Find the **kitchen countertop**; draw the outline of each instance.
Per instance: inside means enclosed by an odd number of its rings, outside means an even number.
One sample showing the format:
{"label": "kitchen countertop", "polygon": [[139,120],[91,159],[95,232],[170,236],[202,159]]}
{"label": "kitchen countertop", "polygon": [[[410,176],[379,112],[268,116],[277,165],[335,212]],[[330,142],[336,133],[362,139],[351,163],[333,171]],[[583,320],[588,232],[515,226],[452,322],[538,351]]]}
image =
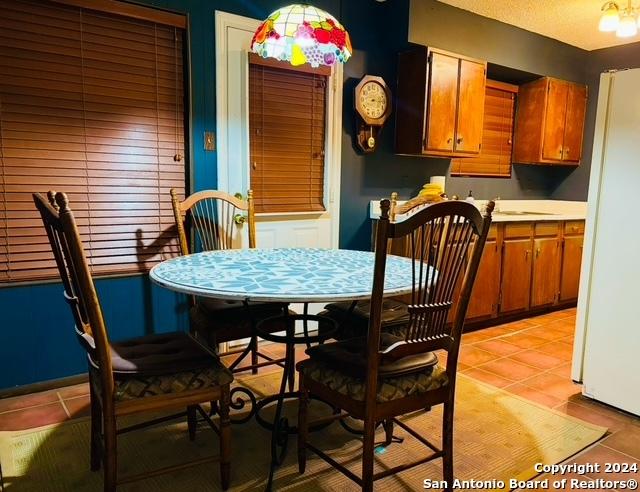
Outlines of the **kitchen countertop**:
{"label": "kitchen countertop", "polygon": [[[550,200],[499,200],[496,204],[496,208],[492,216],[494,222],[556,221],[579,220],[585,220],[587,207],[587,202]],[[378,219],[380,214],[379,200],[372,200],[370,203],[370,219]],[[425,206],[415,208],[415,212],[396,216],[396,221],[401,221]],[[477,200],[473,203],[481,210],[487,202],[486,200]],[[511,214],[508,212],[528,212],[524,214]],[[398,200],[399,205],[405,204],[405,200]]]}

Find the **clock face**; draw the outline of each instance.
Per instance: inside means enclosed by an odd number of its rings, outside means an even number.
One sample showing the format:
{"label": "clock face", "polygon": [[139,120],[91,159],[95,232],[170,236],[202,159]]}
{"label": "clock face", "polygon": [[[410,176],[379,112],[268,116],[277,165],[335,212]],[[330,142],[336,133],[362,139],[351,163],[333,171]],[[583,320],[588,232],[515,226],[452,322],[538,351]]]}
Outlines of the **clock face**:
{"label": "clock face", "polygon": [[376,119],[381,118],[384,114],[387,108],[387,95],[383,87],[378,83],[374,81],[369,81],[363,85],[360,94],[360,104],[364,112],[369,118]]}

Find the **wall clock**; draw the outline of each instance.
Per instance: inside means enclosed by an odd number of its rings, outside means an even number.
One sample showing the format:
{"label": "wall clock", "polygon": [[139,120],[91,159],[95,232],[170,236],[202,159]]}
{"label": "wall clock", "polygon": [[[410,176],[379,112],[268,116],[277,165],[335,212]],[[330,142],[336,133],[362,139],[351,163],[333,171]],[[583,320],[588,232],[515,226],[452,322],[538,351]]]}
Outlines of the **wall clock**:
{"label": "wall clock", "polygon": [[369,75],[365,75],[360,81],[355,88],[354,95],[354,104],[356,116],[356,143],[359,149],[365,152],[372,152],[376,149],[378,141],[378,136],[383,125],[390,115],[391,111],[391,92],[385,82],[381,77]]}

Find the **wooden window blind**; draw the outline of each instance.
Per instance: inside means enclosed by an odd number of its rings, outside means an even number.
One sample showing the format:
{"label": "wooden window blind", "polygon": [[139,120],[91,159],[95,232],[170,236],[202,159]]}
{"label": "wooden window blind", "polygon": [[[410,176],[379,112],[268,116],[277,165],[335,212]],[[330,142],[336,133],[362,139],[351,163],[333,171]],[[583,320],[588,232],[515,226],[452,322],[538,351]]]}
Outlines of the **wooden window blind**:
{"label": "wooden window blind", "polygon": [[45,192],[50,189],[67,193],[81,232],[89,262],[94,274],[142,272],[159,260],[177,251],[169,189],[174,186],[184,195],[185,180],[184,133],[183,30],[176,27],[47,1],[16,0],[0,4],[0,183],[2,194],[0,229],[0,281],[34,280],[58,276],[49,244],[31,197],[32,192]]}
{"label": "wooden window blind", "polygon": [[471,176],[511,177],[511,164],[513,129],[515,110],[515,103],[518,86],[491,80],[487,80],[486,84],[482,143],[481,152],[478,157],[452,159],[451,175]]}
{"label": "wooden window blind", "polygon": [[289,65],[264,61],[258,56],[250,58],[249,79],[249,113],[251,170],[250,181],[254,194],[256,213],[324,211],[324,179],[326,108],[326,89],[329,71],[308,68],[294,69]]}

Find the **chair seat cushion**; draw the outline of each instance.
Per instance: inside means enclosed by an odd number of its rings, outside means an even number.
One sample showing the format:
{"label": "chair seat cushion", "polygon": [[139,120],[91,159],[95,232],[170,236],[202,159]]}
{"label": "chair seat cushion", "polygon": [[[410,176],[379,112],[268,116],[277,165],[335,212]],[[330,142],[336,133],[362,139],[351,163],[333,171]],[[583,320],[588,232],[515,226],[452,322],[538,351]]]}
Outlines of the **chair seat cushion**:
{"label": "chair seat cushion", "polygon": [[[338,367],[341,371],[354,377],[364,379],[367,371],[367,360],[366,356],[367,342],[366,336],[350,339],[310,347],[306,352],[312,360],[320,361],[331,367]],[[413,355],[391,362],[379,365],[378,372],[380,378],[397,376],[411,373],[424,371],[436,365],[438,361],[437,357],[432,351]],[[405,339],[386,333],[381,333],[380,340],[380,349],[384,350],[396,343]]]}
{"label": "chair seat cushion", "polygon": [[230,384],[233,379],[233,374],[216,359],[212,359],[210,366],[194,370],[173,373],[164,375],[150,376],[132,376],[115,380],[115,396],[117,401],[121,401],[163,394],[173,394],[191,390],[202,389]]}
{"label": "chair seat cushion", "polygon": [[[212,347],[220,343],[250,337],[252,318],[257,322],[264,319],[281,315],[288,305],[281,303],[249,303],[249,310],[241,301],[229,301],[207,298],[198,298],[196,305],[191,308],[190,315],[192,324],[195,332],[204,337]],[[262,327],[271,332],[282,331],[286,329],[283,323],[275,321]]]}
{"label": "chair seat cushion", "polygon": [[[350,301],[332,303],[325,306],[325,310],[322,314],[339,322],[340,335],[336,338],[343,339],[361,336],[367,332],[369,320],[370,301],[366,300],[364,301],[358,301],[352,312],[349,312],[352,304]],[[409,312],[406,304],[392,299],[385,299],[382,304],[381,323],[381,330],[397,336],[404,337],[409,321]]]}
{"label": "chair seat cushion", "polygon": [[[233,374],[222,365],[218,358],[205,348],[191,336],[183,332],[162,333],[111,343],[111,357],[116,389],[116,400],[123,400],[161,394],[176,393],[184,391],[229,384],[233,381]],[[97,369],[97,361],[91,359],[91,364]]]}
{"label": "chair seat cushion", "polygon": [[[439,365],[428,367],[421,371],[393,377],[382,377],[378,382],[376,401],[382,403],[428,392],[446,386],[448,382],[446,371]],[[330,389],[357,401],[364,401],[366,384],[364,379],[352,376],[327,363],[312,359],[308,359],[298,364],[298,369],[305,377],[325,386]]]}

